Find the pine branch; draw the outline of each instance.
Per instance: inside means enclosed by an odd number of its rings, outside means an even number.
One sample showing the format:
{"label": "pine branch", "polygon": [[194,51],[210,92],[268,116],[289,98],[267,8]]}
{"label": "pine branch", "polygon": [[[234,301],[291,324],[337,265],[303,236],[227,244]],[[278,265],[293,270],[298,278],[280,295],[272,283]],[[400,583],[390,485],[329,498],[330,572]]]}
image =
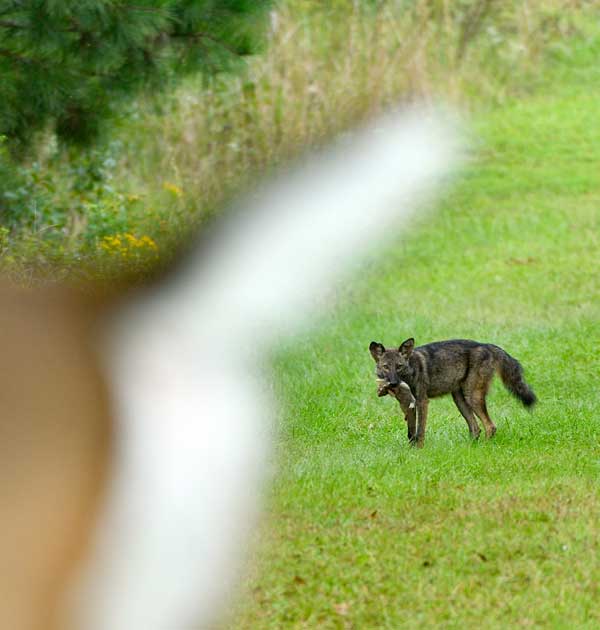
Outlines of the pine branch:
{"label": "pine branch", "polygon": [[178,39],[194,40],[201,43],[209,41],[221,47],[235,57],[240,57],[240,53],[230,46],[225,42],[205,32],[195,32],[193,33],[175,33],[171,35],[171,38]]}
{"label": "pine branch", "polygon": [[165,16],[169,13],[163,9],[158,9],[150,7],[146,7],[135,5],[127,5],[121,4],[116,6],[117,10],[134,11],[154,14],[156,15]]}
{"label": "pine branch", "polygon": [[111,104],[120,98],[132,96],[150,82],[155,85],[168,78],[193,71],[212,72],[229,66],[245,53],[230,34],[244,19],[253,20],[257,11],[263,11],[271,0],[257,0],[253,3],[240,3],[239,8],[232,10],[211,1],[197,2],[205,11],[196,13],[188,0],[100,0],[92,2],[62,4],[43,0],[0,0],[0,60],[5,71],[2,80],[16,97],[4,107],[7,113],[0,121],[0,131],[18,142],[28,143],[37,127],[53,122],[59,125],[59,133],[65,138],[77,138],[78,127],[94,129],[97,121],[110,115]]}
{"label": "pine branch", "polygon": [[0,20],[0,27],[2,27],[10,29],[24,29],[28,28],[26,25],[8,21]]}
{"label": "pine branch", "polygon": [[6,49],[0,48],[0,55],[8,58],[13,59],[23,64],[30,65],[43,65],[36,60],[18,55],[18,54]]}

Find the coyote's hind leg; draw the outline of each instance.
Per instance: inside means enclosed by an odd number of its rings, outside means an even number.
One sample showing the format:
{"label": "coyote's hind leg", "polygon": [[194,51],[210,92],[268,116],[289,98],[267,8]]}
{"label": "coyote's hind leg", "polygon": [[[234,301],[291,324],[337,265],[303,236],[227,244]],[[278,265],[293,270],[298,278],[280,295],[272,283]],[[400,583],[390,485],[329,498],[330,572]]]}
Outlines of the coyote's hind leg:
{"label": "coyote's hind leg", "polygon": [[471,437],[474,439],[478,439],[481,431],[476,419],[474,411],[468,403],[460,390],[456,390],[458,391],[452,392],[452,396],[455,403],[460,412],[465,419],[467,423]]}
{"label": "coyote's hind leg", "polygon": [[486,398],[495,370],[494,359],[492,354],[488,351],[481,351],[477,355],[472,357],[472,366],[462,388],[465,400],[475,413],[482,423],[485,429],[486,437],[491,438],[496,432],[496,427],[489,415],[486,405]]}

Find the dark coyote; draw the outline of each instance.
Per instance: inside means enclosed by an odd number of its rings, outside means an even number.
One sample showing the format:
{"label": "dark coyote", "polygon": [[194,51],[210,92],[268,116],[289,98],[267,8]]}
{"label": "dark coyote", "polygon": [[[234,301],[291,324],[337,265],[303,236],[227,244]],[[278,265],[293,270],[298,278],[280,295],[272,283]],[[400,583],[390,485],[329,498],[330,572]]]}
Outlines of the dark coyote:
{"label": "dark coyote", "polygon": [[467,423],[471,436],[476,439],[481,432],[475,416],[481,420],[488,438],[495,434],[496,428],[487,411],[485,399],[495,372],[498,372],[506,388],[528,408],[536,402],[536,396],[523,377],[523,370],[519,362],[498,346],[469,340],[450,340],[431,343],[415,348],[413,337],[401,343],[400,348],[386,349],[381,343],[371,342],[369,348],[371,354],[376,363],[379,397],[389,394],[397,398],[404,413],[408,428],[408,437],[410,442],[422,447],[424,442],[429,398],[450,394]]}

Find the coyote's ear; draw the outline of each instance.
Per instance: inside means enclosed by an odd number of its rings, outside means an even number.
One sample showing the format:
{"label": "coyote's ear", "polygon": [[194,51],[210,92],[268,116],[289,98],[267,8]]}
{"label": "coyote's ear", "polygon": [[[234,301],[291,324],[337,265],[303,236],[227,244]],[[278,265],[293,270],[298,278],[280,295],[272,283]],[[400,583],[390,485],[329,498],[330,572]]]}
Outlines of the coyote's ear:
{"label": "coyote's ear", "polygon": [[414,338],[409,338],[402,343],[399,348],[399,352],[407,357],[410,356],[414,348]]}
{"label": "coyote's ear", "polygon": [[385,351],[384,346],[380,343],[372,341],[369,346],[370,353],[375,361],[379,360]]}

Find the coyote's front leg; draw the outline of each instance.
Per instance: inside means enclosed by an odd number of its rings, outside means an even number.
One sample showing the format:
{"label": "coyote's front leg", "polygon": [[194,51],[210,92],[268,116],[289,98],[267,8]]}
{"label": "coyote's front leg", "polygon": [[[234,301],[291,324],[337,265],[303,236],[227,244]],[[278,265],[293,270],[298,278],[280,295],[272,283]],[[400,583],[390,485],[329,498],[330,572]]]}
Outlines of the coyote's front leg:
{"label": "coyote's front leg", "polygon": [[421,448],[424,446],[425,432],[427,419],[428,405],[428,397],[417,398],[416,404],[418,425],[416,443],[417,448]]}
{"label": "coyote's front leg", "polygon": [[417,433],[416,410],[415,399],[407,383],[401,382],[393,391],[393,395],[397,399],[404,414],[404,418],[407,424],[408,434],[408,439],[410,443],[414,443],[416,441]]}

